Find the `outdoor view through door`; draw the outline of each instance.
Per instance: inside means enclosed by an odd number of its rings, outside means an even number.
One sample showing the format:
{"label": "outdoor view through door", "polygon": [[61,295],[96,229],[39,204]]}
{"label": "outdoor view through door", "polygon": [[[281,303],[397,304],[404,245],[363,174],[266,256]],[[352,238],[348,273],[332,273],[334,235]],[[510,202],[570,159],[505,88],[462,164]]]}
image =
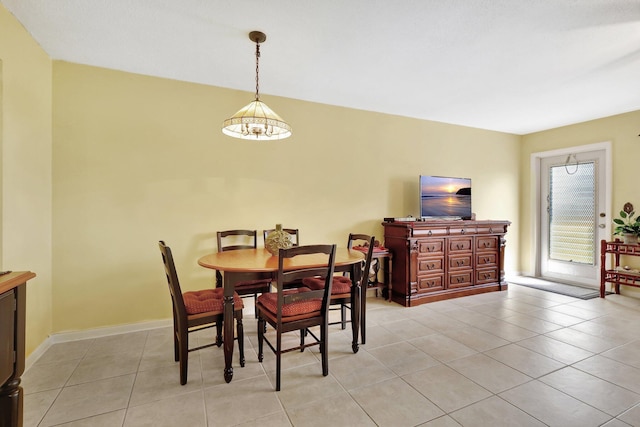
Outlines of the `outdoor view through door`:
{"label": "outdoor view through door", "polygon": [[587,152],[542,158],[540,172],[540,192],[541,196],[540,211],[541,225],[539,271],[541,277],[593,286],[598,285],[598,242],[603,237],[601,232],[605,227],[604,191],[599,190],[606,188],[603,182],[604,151]]}

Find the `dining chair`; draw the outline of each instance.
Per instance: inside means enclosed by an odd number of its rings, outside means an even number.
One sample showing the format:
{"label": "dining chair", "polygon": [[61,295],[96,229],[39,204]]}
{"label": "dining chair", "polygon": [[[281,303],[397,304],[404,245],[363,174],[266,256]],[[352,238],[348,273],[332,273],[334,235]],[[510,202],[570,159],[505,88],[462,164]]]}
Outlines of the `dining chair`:
{"label": "dining chair", "polygon": [[[299,246],[299,231],[298,229],[286,228],[281,229],[290,235],[291,235],[291,239],[293,247],[294,246]],[[263,230],[263,242],[266,242],[268,234],[276,230],[274,229],[269,229],[267,230]]]}
{"label": "dining chair", "polygon": [[[330,305],[337,305],[341,313],[341,318],[339,322],[332,322],[329,324],[340,324],[342,329],[346,329],[346,310],[349,309],[351,313],[351,319],[353,319],[354,304],[359,304],[359,300],[366,297],[367,284],[375,241],[375,237],[363,234],[359,234],[349,233],[347,248],[352,249],[355,243],[360,243],[361,246],[368,248],[365,254],[365,259],[362,264],[362,273],[360,276],[360,289],[362,293],[359,297],[353,298],[352,287],[354,284],[346,272],[341,276],[335,276],[333,279],[333,286],[330,301]],[[324,287],[324,277],[320,276],[309,276],[302,279],[302,285],[314,290],[321,289]],[[365,326],[365,314],[363,311],[360,315],[360,323]],[[363,334],[363,343],[364,341],[364,332]]]}
{"label": "dining chair", "polygon": [[[226,279],[234,281],[234,289],[241,297],[252,296],[257,299],[258,294],[270,292],[273,279],[273,275],[269,273],[239,272],[226,272],[225,275],[231,275]],[[217,246],[218,252],[222,252],[243,249],[257,249],[257,230],[237,230],[217,231]],[[220,289],[223,285],[223,277],[221,272],[216,269],[216,287]]]}
{"label": "dining chair", "polygon": [[[258,359],[262,364],[263,358],[263,345],[265,341],[276,356],[276,392],[281,390],[281,354],[295,350],[303,351],[307,347],[319,345],[322,363],[322,376],[328,376],[328,316],[329,300],[334,275],[336,245],[317,245],[298,246],[287,249],[280,249],[279,253],[277,277],[275,282],[276,292],[259,295],[257,302],[258,324]],[[315,268],[307,268],[292,270],[285,270],[285,262],[293,257],[307,255],[326,256],[326,266]],[[323,289],[315,290],[304,288],[286,289],[285,285],[293,281],[298,281],[310,275],[324,276]],[[300,341],[298,346],[282,348],[282,334],[298,330]],[[264,335],[267,324],[275,329],[275,345]],[[319,337],[308,328],[320,326]],[[305,337],[309,337],[310,342],[305,342]]]}
{"label": "dining chair", "polygon": [[[158,242],[164,265],[172,302],[173,318],[174,360],[179,362],[180,374],[180,384],[185,385],[187,381],[188,363],[188,353],[215,345],[219,347],[222,345],[222,332],[224,305],[223,288],[209,289],[197,291],[182,292],[177,274],[171,249],[162,241]],[[245,366],[244,349],[244,340],[242,314],[243,305],[242,299],[234,292],[234,301],[235,307],[234,316],[236,320],[237,337],[240,360],[240,366]],[[216,338],[215,342],[192,348],[189,348],[189,334],[201,330],[216,326]]]}

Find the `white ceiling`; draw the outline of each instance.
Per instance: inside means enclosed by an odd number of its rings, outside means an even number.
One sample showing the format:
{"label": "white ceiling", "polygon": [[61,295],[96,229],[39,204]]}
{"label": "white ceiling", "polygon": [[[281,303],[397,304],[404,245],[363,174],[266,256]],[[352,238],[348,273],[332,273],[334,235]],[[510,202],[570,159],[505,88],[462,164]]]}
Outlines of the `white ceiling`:
{"label": "white ceiling", "polygon": [[[255,45],[247,38],[250,30],[265,31],[268,40],[261,46],[260,71],[260,92],[265,103],[273,95],[518,134],[528,133],[640,109],[640,0],[174,0],[0,0],[53,59],[255,92]],[[287,111],[277,111],[286,121]],[[240,106],[229,106],[231,115]]]}

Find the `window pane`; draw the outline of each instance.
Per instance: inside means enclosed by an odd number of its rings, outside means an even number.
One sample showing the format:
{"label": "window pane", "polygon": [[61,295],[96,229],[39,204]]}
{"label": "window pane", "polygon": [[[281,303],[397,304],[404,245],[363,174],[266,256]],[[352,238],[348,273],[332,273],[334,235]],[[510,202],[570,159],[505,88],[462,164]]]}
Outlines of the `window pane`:
{"label": "window pane", "polygon": [[595,178],[595,162],[554,166],[550,168],[549,215],[549,239],[550,245],[549,258],[553,260],[572,262],[594,265],[595,261],[595,235],[596,225],[595,202],[596,197]]}

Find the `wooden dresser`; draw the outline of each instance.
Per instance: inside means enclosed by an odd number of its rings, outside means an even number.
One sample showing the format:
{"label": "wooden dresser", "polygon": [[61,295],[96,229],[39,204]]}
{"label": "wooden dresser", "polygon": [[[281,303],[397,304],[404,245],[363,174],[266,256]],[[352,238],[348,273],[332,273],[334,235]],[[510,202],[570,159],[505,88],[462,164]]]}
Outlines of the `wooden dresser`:
{"label": "wooden dresser", "polygon": [[492,291],[507,290],[507,285],[504,281],[504,255],[505,237],[510,221],[434,220],[421,221],[383,222],[385,245],[393,254],[392,284],[391,299],[405,306],[413,306],[429,302]]}
{"label": "wooden dresser", "polygon": [[0,427],[18,427],[23,425],[23,391],[20,385],[21,377],[25,367],[25,318],[26,282],[36,275],[31,272],[13,272],[0,276]]}

